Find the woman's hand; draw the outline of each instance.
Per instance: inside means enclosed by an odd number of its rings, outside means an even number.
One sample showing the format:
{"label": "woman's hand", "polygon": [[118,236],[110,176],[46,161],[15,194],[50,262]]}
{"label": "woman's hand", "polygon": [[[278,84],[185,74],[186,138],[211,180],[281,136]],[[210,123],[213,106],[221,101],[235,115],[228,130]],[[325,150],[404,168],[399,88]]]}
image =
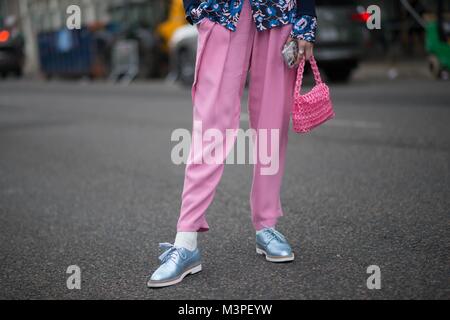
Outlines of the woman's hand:
{"label": "woman's hand", "polygon": [[298,39],[294,39],[290,36],[287,41],[288,44],[291,41],[297,41],[299,52],[296,63],[297,66],[303,58],[306,58],[308,61],[312,55],[313,57],[313,54],[314,44],[310,42],[304,40]]}
{"label": "woman's hand", "polygon": [[313,55],[314,44],[310,42],[304,40],[298,39],[297,42],[298,42],[299,54],[299,63],[305,56],[306,60],[309,60]]}

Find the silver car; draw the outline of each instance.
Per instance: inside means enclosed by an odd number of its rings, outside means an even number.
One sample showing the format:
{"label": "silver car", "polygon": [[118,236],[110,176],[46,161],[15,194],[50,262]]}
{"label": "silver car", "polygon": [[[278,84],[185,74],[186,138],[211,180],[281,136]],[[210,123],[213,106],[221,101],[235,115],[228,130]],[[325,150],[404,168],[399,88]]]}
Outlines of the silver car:
{"label": "silver car", "polygon": [[[364,30],[363,25],[365,16],[363,12],[358,12],[358,8],[354,0],[343,0],[339,1],[331,0],[316,0],[317,15],[319,24],[318,29],[315,56],[330,81],[339,82],[344,82],[349,80],[352,72],[357,66],[363,52]],[[196,26],[186,25],[177,30],[174,34],[169,44],[170,50],[171,78],[175,78],[183,84],[187,85],[191,85],[193,81],[195,69],[195,60],[198,34]]]}

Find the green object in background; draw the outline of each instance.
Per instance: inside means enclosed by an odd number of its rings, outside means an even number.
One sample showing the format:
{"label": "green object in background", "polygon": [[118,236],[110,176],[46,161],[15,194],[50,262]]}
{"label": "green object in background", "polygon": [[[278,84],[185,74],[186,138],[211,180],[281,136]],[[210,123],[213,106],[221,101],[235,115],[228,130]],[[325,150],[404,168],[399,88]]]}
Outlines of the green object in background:
{"label": "green object in background", "polygon": [[430,67],[433,74],[438,77],[444,69],[450,70],[450,45],[448,42],[442,41],[439,34],[438,23],[435,21],[428,23],[426,27],[426,49],[430,56]]}

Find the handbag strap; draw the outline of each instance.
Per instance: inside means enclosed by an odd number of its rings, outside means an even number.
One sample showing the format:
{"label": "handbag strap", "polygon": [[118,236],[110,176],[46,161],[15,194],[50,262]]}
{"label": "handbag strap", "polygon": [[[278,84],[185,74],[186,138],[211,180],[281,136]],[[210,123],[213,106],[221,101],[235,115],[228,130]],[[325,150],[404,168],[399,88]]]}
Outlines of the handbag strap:
{"label": "handbag strap", "polygon": [[[306,58],[303,58],[300,63],[298,68],[295,89],[295,97],[299,97],[302,85]],[[322,83],[322,81],[318,66],[314,56],[311,56],[309,60],[314,77],[316,85]]]}

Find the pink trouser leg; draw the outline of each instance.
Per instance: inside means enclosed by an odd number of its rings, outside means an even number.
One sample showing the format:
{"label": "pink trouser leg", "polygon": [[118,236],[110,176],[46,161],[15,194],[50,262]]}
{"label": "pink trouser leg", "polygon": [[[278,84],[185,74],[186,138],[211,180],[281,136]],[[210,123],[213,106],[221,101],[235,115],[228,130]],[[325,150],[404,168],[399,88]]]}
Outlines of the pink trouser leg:
{"label": "pink trouser leg", "polygon": [[[203,133],[209,129],[218,130],[224,137],[227,129],[237,129],[240,122],[241,99],[248,71],[252,45],[256,29],[252,23],[250,9],[245,5],[238,24],[236,32],[232,32],[220,25],[205,18],[199,25],[199,34],[196,69],[196,74],[192,92],[194,123],[201,123]],[[202,132],[194,126],[192,136],[192,141],[188,164],[186,166],[184,186],[180,216],[177,227],[178,231],[207,231],[209,227],[205,218],[205,213],[213,198],[224,169],[223,161],[227,158],[225,153],[221,164],[215,164],[199,163],[198,153]],[[202,144],[204,152],[206,146]]]}
{"label": "pink trouser leg", "polygon": [[[250,71],[249,107],[250,125],[257,133],[258,141],[257,145],[259,154],[265,150],[262,154],[272,155],[272,161],[278,160],[277,164],[273,163],[269,166],[261,163],[259,155],[254,168],[253,182],[250,200],[252,213],[252,220],[256,230],[260,230],[266,227],[274,227],[279,217],[283,215],[280,199],[280,192],[285,166],[285,160],[290,122],[290,117],[293,99],[296,72],[286,66],[281,54],[282,49],[290,33],[292,26],[288,25],[280,28],[274,28],[267,32],[258,32],[255,36]],[[263,174],[263,167],[271,167],[270,174]],[[274,143],[278,145],[278,157],[276,157],[277,152]],[[266,135],[266,139],[260,140],[263,135]],[[262,140],[265,145],[261,145]]]}
{"label": "pink trouser leg", "polygon": [[[289,123],[289,115],[293,90],[295,73],[284,66],[281,55],[281,49],[289,34],[291,25],[262,32],[257,32],[253,21],[249,2],[244,0],[244,6],[242,10],[236,32],[231,32],[220,25],[205,19],[199,24],[199,38],[196,68],[196,77],[192,91],[193,112],[194,124],[191,149],[186,169],[180,216],[177,227],[178,231],[207,231],[209,227],[205,218],[205,213],[212,201],[224,168],[223,163],[228,153],[224,150],[222,161],[217,164],[207,164],[202,158],[208,147],[202,140],[202,134],[210,128],[220,132],[225,138],[227,129],[238,129],[240,114],[240,102],[249,68],[251,73],[251,81],[249,104],[251,125],[255,129],[275,129],[280,131],[277,141],[279,145],[279,166],[273,175],[261,175],[261,165],[258,156],[255,169],[251,200],[252,218],[256,229],[266,226],[270,227],[276,224],[277,218],[282,215],[279,194],[283,173]],[[198,153],[201,147],[204,153]]]}

